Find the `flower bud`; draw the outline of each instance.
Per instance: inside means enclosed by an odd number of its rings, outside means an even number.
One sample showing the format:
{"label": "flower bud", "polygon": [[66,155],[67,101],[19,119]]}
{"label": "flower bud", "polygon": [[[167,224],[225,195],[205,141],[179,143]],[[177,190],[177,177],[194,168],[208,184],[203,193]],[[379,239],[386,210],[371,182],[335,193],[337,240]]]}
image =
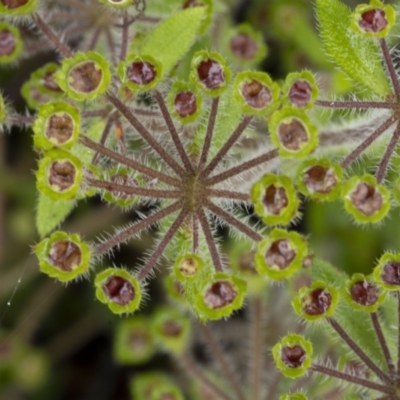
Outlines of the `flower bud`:
{"label": "flower bud", "polygon": [[95,280],[96,294],[96,298],[101,302],[107,305],[113,313],[117,314],[130,313],[134,312],[139,308],[142,295],[142,290],[139,281],[127,271],[123,269],[109,268],[97,275]]}
{"label": "flower bud", "polygon": [[57,279],[62,282],[67,282],[86,274],[90,267],[91,250],[88,244],[81,241],[80,237],[76,234],[71,235],[64,232],[56,231],[50,237],[43,240],[35,246],[35,253],[38,258],[41,272],[45,273],[51,277]]}
{"label": "flower bud", "polygon": [[106,60],[98,53],[91,51],[86,53],[78,52],[72,57],[64,59],[61,68],[56,72],[55,77],[56,82],[69,97],[77,101],[92,100],[104,93],[109,87],[111,80],[111,76],[109,66]]}
{"label": "flower bud", "polygon": [[189,281],[193,281],[197,280],[204,265],[203,260],[198,255],[194,254],[186,254],[188,255],[179,256],[177,259],[173,268],[175,276],[177,280],[182,282]]}
{"label": "flower bud", "polygon": [[303,71],[301,72],[291,73],[287,76],[284,84],[282,88],[282,95],[284,104],[288,106],[299,107],[297,108],[307,109],[311,108],[318,96],[318,88],[313,74],[309,71]]}
{"label": "flower bud", "polygon": [[252,189],[251,197],[252,201],[255,206],[255,211],[263,220],[267,225],[278,225],[276,224],[287,225],[297,216],[299,201],[296,195],[296,192],[291,180],[288,177],[269,174],[263,176],[260,180],[255,183]]}
{"label": "flower bud", "polygon": [[306,374],[307,369],[311,367],[312,361],[313,348],[311,342],[305,340],[302,336],[295,334],[290,334],[285,337],[273,347],[272,352],[276,365],[282,372],[284,376],[294,379]]}
{"label": "flower bud", "polygon": [[27,14],[33,12],[36,8],[37,4],[37,0],[0,0],[0,14],[9,15],[11,16]]}
{"label": "flower bud", "polygon": [[380,285],[387,290],[392,291],[400,291],[400,254],[385,253],[383,254],[373,272],[373,276],[375,281]]}
{"label": "flower bud", "polygon": [[[22,41],[20,35],[19,29],[7,22],[0,21],[0,64],[4,64],[12,62],[16,60],[19,56],[22,50]],[[2,1],[6,1],[4,0],[0,0],[0,5]],[[0,14],[1,12],[1,6],[0,8]]]}
{"label": "flower bud", "polygon": [[37,81],[37,88],[38,92],[44,95],[50,96],[53,98],[57,98],[61,97],[64,93],[60,87],[57,83],[55,79],[55,73],[60,69],[60,65],[53,63],[47,63],[42,67],[36,70],[32,73],[30,79]]}
{"label": "flower bud", "polygon": [[158,388],[163,387],[167,385],[172,385],[172,384],[166,375],[159,373],[151,372],[149,373],[135,374],[134,378],[131,380],[130,389],[131,395],[133,399],[138,400],[147,400],[152,399],[153,394]]}

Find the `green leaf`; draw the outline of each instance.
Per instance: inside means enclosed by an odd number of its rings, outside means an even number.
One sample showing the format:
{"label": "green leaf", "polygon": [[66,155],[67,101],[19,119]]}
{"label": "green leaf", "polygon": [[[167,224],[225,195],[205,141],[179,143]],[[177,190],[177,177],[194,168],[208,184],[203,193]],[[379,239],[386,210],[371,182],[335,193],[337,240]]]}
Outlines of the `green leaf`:
{"label": "green leaf", "polygon": [[52,231],[53,229],[65,219],[72,210],[76,202],[75,200],[61,200],[55,201],[40,193],[36,213],[36,226],[39,234],[41,238],[42,238]]}
{"label": "green leaf", "polygon": [[151,55],[161,62],[164,68],[165,73],[168,74],[179,60],[185,55],[195,40],[199,30],[205,16],[205,12],[204,7],[193,7],[180,12],[170,17],[159,24],[145,42],[141,49],[141,53]]}
{"label": "green leaf", "polygon": [[380,51],[374,41],[363,36],[356,34],[351,28],[352,14],[349,8],[338,0],[316,0],[317,19],[320,25],[320,34],[327,54],[338,67],[357,83],[378,95],[385,96],[391,93],[391,88],[383,67],[381,60]]}

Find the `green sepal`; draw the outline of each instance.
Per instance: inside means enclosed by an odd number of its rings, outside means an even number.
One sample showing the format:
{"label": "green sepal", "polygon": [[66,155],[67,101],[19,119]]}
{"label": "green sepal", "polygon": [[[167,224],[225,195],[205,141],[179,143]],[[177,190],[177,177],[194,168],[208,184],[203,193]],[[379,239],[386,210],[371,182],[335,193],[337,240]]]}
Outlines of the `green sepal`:
{"label": "green sepal", "polygon": [[[60,69],[60,65],[55,63],[47,63],[42,67],[36,70],[31,74],[30,78],[37,82],[37,89],[40,94],[45,95],[51,96],[53,98],[57,98],[61,97],[65,94],[56,82],[54,74]],[[48,84],[46,85],[48,79],[50,79],[50,85]]]}
{"label": "green sepal", "polygon": [[6,107],[5,102],[3,97],[0,92],[0,124],[2,124],[6,119],[7,114],[6,111]]}
{"label": "green sepal", "polygon": [[165,75],[169,75],[173,69],[190,49],[203,27],[209,23],[207,20],[209,11],[211,12],[212,5],[210,1],[205,1],[205,7],[198,7],[192,8],[178,12],[159,23],[153,31],[145,40],[140,49],[140,54],[148,54],[156,58],[163,66]]}
{"label": "green sepal", "polygon": [[[49,150],[55,147],[65,149],[70,149],[75,144],[78,139],[80,128],[80,115],[78,110],[70,104],[63,102],[53,102],[40,106],[37,116],[32,126],[34,133],[33,139],[35,148],[39,150]],[[67,140],[58,141],[56,137],[48,137],[48,132],[50,120],[54,116],[67,118],[69,122],[73,124],[71,135]]]}
{"label": "green sepal", "polygon": [[[305,340],[303,336],[296,334],[289,334],[284,337],[281,341],[274,345],[272,352],[277,368],[280,369],[283,375],[289,378],[295,379],[305,374],[307,370],[311,367],[312,363],[313,346],[311,342]],[[305,357],[302,361],[301,366],[295,367],[288,367],[282,359],[282,350],[286,348],[293,348],[296,346],[301,347],[305,353]]]}
{"label": "green sepal", "polygon": [[376,283],[383,287],[385,289],[389,291],[400,291],[400,279],[398,279],[398,270],[400,266],[400,253],[393,254],[391,253],[384,253],[380,258],[378,264],[374,269],[373,273],[373,277]]}
{"label": "green sepal", "polygon": [[[241,309],[247,290],[247,285],[245,281],[229,274],[219,272],[214,274],[213,278],[204,282],[198,292],[196,296],[194,307],[199,316],[202,321],[211,320],[217,320],[231,315],[236,310]],[[206,294],[213,286],[220,284],[227,284],[233,290],[234,294],[233,293],[234,298],[226,305],[219,306],[218,308],[213,308],[206,299]]]}
{"label": "green sepal", "polygon": [[6,15],[9,16],[15,16],[22,15],[34,12],[36,8],[37,4],[37,0],[28,0],[25,4],[18,7],[12,8],[8,7],[4,5],[0,2],[0,14]]}
{"label": "green sepal", "polygon": [[204,262],[201,257],[195,254],[186,254],[178,257],[174,265],[173,269],[175,277],[178,281],[184,282],[189,281],[196,281],[201,273],[201,271],[204,266]]}
{"label": "green sepal", "polygon": [[[0,64],[7,64],[17,60],[17,59],[21,53],[23,45],[19,29],[8,22],[0,21],[0,34],[3,32],[8,32],[8,34],[11,34],[14,42],[14,47],[10,54],[0,54]],[[2,6],[0,2],[0,15],[2,12]]]}
{"label": "green sepal", "polygon": [[[360,311],[365,311],[371,313],[376,312],[379,307],[383,304],[386,298],[386,292],[382,290],[382,287],[374,282],[371,276],[367,276],[357,273],[352,275],[351,279],[347,280],[344,288],[342,291],[342,296],[347,302],[353,308]],[[362,283],[364,290],[365,287],[370,285],[375,286],[376,290],[376,294],[375,303],[368,305],[360,304],[360,302],[355,301],[352,295],[352,289],[354,285]],[[371,296],[364,292],[364,297],[367,297],[368,301],[372,301]]]}
{"label": "green sepal", "polygon": [[289,394],[285,394],[280,397],[279,400],[308,400],[307,396],[306,396],[302,393],[293,393]]}
{"label": "green sepal", "polygon": [[157,372],[147,372],[149,373],[136,374],[130,383],[130,391],[133,399],[138,400],[149,400],[158,387],[165,385],[171,385],[170,379],[165,375],[161,373]]}
{"label": "green sepal", "polygon": [[31,76],[29,80],[25,81],[21,88],[21,95],[27,104],[29,108],[33,110],[37,110],[42,104],[52,101],[52,99],[50,96],[40,93],[38,89],[39,83]]}
{"label": "green sepal", "polygon": [[[301,109],[290,107],[284,107],[272,115],[268,122],[268,126],[271,136],[271,142],[278,148],[280,156],[284,158],[303,158],[312,152],[317,146],[319,141],[318,136],[317,127],[313,125],[305,112]],[[282,142],[282,137],[280,137],[279,130],[283,128],[284,125],[288,125],[293,123],[300,125],[303,132],[306,136],[306,139],[301,141],[297,146],[299,148],[290,148]],[[292,138],[292,134],[288,134],[289,139]],[[286,138],[286,137],[283,133],[283,137]]]}
{"label": "green sepal", "polygon": [[[305,70],[300,72],[296,72],[288,74],[282,87],[282,101],[285,106],[289,106],[298,107],[304,109],[311,109],[318,97],[319,92],[316,80],[313,74],[309,70]],[[296,87],[294,87],[295,83],[304,85],[301,92],[303,95],[302,101],[296,101],[290,97],[296,94]]]}
{"label": "green sepal", "polygon": [[381,61],[381,55],[377,45],[368,38],[355,34],[351,27],[352,13],[346,5],[337,0],[316,0],[317,17],[320,27],[320,34],[327,54],[338,67],[356,82],[366,88],[371,92],[384,97],[390,94],[392,90],[386,75],[386,73]]}
{"label": "green sepal", "polygon": [[[258,181],[253,186],[251,194],[251,200],[255,207],[255,211],[263,220],[268,225],[287,225],[296,217],[298,212],[299,200],[296,195],[296,191],[291,179],[285,176],[280,175],[266,174]],[[277,214],[270,212],[265,205],[263,200],[267,190],[273,186],[278,190],[283,189],[287,200],[287,204],[281,208]]]}
{"label": "green sepal", "polygon": [[151,359],[156,352],[156,348],[153,336],[151,332],[151,325],[149,320],[142,316],[135,316],[135,317],[124,319],[118,324],[115,334],[113,350],[115,360],[124,365],[139,365],[145,363]]}
{"label": "green sepal", "polygon": [[[44,157],[39,161],[38,170],[36,174],[37,182],[37,188],[39,191],[53,200],[67,200],[76,198],[79,190],[82,179],[83,171],[82,165],[79,159],[66,151],[58,149],[54,149],[45,153]],[[50,177],[51,167],[57,163],[70,163],[74,169],[74,181],[68,188],[59,190],[57,186],[49,181]]]}
{"label": "green sepal", "polygon": [[[279,105],[280,89],[278,84],[272,81],[268,73],[256,71],[242,71],[237,74],[233,86],[233,95],[234,99],[240,106],[243,113],[258,116],[266,115],[277,109]],[[246,93],[250,97],[246,102]],[[261,102],[258,104],[254,103],[257,101]],[[245,92],[247,87],[248,93]]]}
{"label": "green sepal", "polygon": [[[163,66],[160,62],[150,55],[143,54],[139,55],[135,54],[130,54],[127,58],[119,63],[118,68],[118,74],[123,84],[131,90],[134,91],[147,91],[156,87],[160,82],[163,76],[164,71]],[[150,64],[154,71],[155,75],[152,80],[145,84],[141,84],[130,81],[127,71],[130,65],[135,63],[145,63]]]}
{"label": "green sepal", "polygon": [[[198,119],[202,112],[203,98],[201,94],[195,85],[187,82],[180,81],[176,81],[172,86],[168,94],[167,99],[167,103],[173,117],[179,121],[184,124],[192,123]],[[182,115],[179,111],[176,106],[176,98],[179,94],[184,94],[194,96],[194,100],[196,108],[194,112],[190,112],[186,115]]]}
{"label": "green sepal", "polygon": [[[261,31],[255,30],[249,23],[241,23],[233,28],[228,36],[229,43],[228,44],[228,48],[232,59],[240,65],[245,66],[254,65],[259,63],[267,56],[268,50]],[[250,54],[242,54],[246,52],[246,48],[243,52],[243,40],[247,40],[251,47]],[[242,41],[239,45],[239,49],[235,49],[235,39]]]}
{"label": "green sepal", "polygon": [[168,296],[177,303],[182,306],[187,307],[188,305],[186,299],[184,295],[184,289],[182,285],[179,281],[177,281],[174,275],[175,274],[169,274],[164,280],[164,287],[166,291]]}
{"label": "green sepal", "polygon": [[179,388],[175,385],[171,383],[167,383],[169,384],[164,384],[160,385],[153,391],[149,400],[162,400],[166,399],[171,400],[184,400],[182,393]]}
{"label": "green sepal", "polygon": [[[95,281],[96,295],[97,299],[104,304],[106,304],[113,313],[118,314],[131,313],[135,311],[139,308],[142,296],[142,290],[140,286],[140,283],[137,278],[133,276],[127,271],[123,269],[113,268],[109,268],[96,275]],[[113,277],[121,278],[130,284],[133,289],[133,297],[127,304],[123,305],[119,304],[112,299],[110,299],[105,291],[104,287]]]}
{"label": "green sepal", "polygon": [[[228,86],[231,79],[232,73],[226,64],[225,60],[219,53],[215,52],[211,52],[204,50],[202,50],[195,53],[192,59],[191,64],[191,68],[190,79],[202,90],[209,96],[214,97],[220,96],[225,90]],[[221,69],[221,76],[223,76],[223,82],[219,83],[216,87],[207,88],[202,82],[199,76],[198,72],[198,68],[201,63],[209,61],[216,63]]]}
{"label": "green sepal", "polygon": [[179,355],[183,354],[186,350],[189,342],[191,328],[190,319],[171,307],[164,306],[158,309],[152,319],[152,333],[157,343],[164,349],[169,352]]}
{"label": "green sepal", "polygon": [[[64,59],[60,69],[55,74],[55,80],[64,92],[71,98],[77,101],[92,100],[104,93],[108,88],[111,82],[111,77],[110,68],[107,62],[102,55],[96,52],[90,51],[86,53],[80,52],[75,53],[73,57]],[[71,75],[75,69],[87,64],[85,63],[93,64],[96,72],[101,71],[101,76],[96,86],[87,91],[79,90],[73,87],[72,85],[77,83]]]}
{"label": "green sepal", "polygon": [[[340,165],[332,162],[327,158],[323,158],[321,159],[310,159],[303,162],[299,167],[296,178],[296,185],[299,191],[306,196],[318,201],[332,201],[339,197],[341,193],[343,176],[343,171]],[[314,185],[311,179],[312,176],[316,177]]]}
{"label": "green sepal", "polygon": [[[56,230],[50,237],[43,240],[35,246],[34,250],[39,262],[40,270],[51,277],[57,279],[62,282],[68,282],[84,275],[87,275],[90,267],[91,249],[89,245],[81,240],[79,234],[70,234]],[[72,264],[66,268],[59,267],[52,262],[58,254],[65,262],[71,261]],[[57,254],[57,245],[59,246]]]}
{"label": "green sepal", "polygon": [[[193,5],[189,8],[202,8],[204,11],[204,16],[201,23],[199,30],[199,34],[201,35],[205,34],[212,20],[213,13],[214,9],[214,0],[196,0],[194,5]],[[182,0],[183,6],[184,6],[191,2],[190,0]]]}
{"label": "green sepal", "polygon": [[[339,293],[337,289],[332,286],[328,286],[325,282],[317,281],[313,283],[308,287],[306,286],[301,287],[292,302],[293,308],[298,315],[308,321],[312,322],[318,320],[322,318],[327,318],[332,316],[338,303],[339,299]],[[319,290],[322,289],[326,293],[330,294],[330,303],[325,312],[322,312],[315,315],[310,314],[305,312],[304,308],[313,302],[312,301],[311,295],[315,290]]]}
{"label": "green sepal", "polygon": [[[383,4],[380,0],[371,0],[369,5],[367,4],[359,4],[352,15],[353,17],[351,25],[352,29],[357,33],[369,38],[382,38],[388,35],[389,32],[395,23],[396,17],[396,13],[394,9],[391,5],[387,5]],[[385,14],[385,18],[387,22],[387,26],[377,32],[373,32],[365,30],[360,24],[363,14],[374,9],[378,9]]]}
{"label": "green sepal", "polygon": [[134,4],[136,0],[98,0],[102,3],[116,9],[123,9],[128,7]]}
{"label": "green sepal", "polygon": [[[388,214],[390,207],[390,191],[382,185],[377,184],[375,176],[367,174],[360,177],[354,176],[343,184],[342,193],[342,199],[343,197],[346,211],[353,216],[356,222],[364,224],[369,223],[375,223],[383,219]],[[357,189],[358,185],[363,183],[373,187],[375,192],[376,192],[381,196],[382,200],[381,208],[370,215],[368,215],[364,212],[359,210],[352,202],[351,197]]]}
{"label": "green sepal", "polygon": [[[306,241],[301,235],[294,231],[290,232],[282,229],[274,229],[269,235],[269,236],[258,243],[258,249],[255,257],[255,261],[257,270],[260,274],[268,277],[274,280],[281,280],[289,278],[302,267],[304,260],[308,253]],[[288,253],[292,251],[295,253],[292,260],[283,268],[276,264],[270,265],[267,259],[267,254],[270,250],[272,245],[278,243],[283,240],[287,241],[287,247],[283,250]],[[283,257],[282,252],[280,257]]]}

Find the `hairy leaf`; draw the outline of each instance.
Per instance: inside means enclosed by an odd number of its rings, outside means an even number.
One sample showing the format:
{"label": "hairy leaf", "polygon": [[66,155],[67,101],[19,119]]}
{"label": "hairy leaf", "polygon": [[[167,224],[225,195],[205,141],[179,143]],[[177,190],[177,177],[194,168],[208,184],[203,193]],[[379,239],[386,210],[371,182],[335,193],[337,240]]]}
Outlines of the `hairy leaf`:
{"label": "hairy leaf", "polygon": [[363,87],[380,96],[384,96],[390,93],[391,89],[382,64],[379,50],[376,44],[373,40],[357,34],[351,29],[351,13],[350,9],[338,0],[316,0],[317,18],[320,25],[320,33],[326,51],[328,55],[336,65],[352,79]]}
{"label": "hairy leaf", "polygon": [[195,40],[202,22],[205,15],[205,11],[203,7],[196,7],[184,10],[174,15],[160,23],[146,40],[141,49],[141,53],[151,55],[161,62],[164,68],[164,71],[167,75],[175,65],[185,54],[188,51]]}

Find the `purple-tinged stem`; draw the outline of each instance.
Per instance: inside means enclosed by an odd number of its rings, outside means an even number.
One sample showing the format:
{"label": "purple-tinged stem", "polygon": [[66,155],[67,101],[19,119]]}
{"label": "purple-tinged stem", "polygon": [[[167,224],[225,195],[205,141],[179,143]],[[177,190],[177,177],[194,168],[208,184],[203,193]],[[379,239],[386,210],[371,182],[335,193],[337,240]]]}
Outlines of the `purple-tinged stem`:
{"label": "purple-tinged stem", "polygon": [[182,177],[185,175],[185,171],[168,153],[162,146],[150,133],[144,126],[133,114],[129,108],[119,99],[112,93],[108,92],[106,96],[107,98],[115,107],[130,123],[142,137],[150,146],[150,147],[160,155],[163,161],[173,169],[178,175]]}
{"label": "purple-tinged stem", "polygon": [[396,372],[394,364],[391,356],[389,350],[387,343],[382,331],[378,316],[376,312],[372,312],[374,313],[371,313],[371,318],[376,334],[386,361],[388,366],[389,371],[391,376],[394,376]]}
{"label": "purple-tinged stem", "polygon": [[377,376],[380,379],[387,384],[391,386],[391,380],[365,353],[349,336],[336,320],[332,318],[327,318],[327,320],[333,328],[339,335],[343,340],[351,349]]}
{"label": "purple-tinged stem", "polygon": [[110,108],[103,108],[103,109],[87,111],[83,111],[81,114],[82,117],[90,118],[93,117],[104,117],[108,116],[111,112]]}
{"label": "purple-tinged stem", "polygon": [[6,122],[9,122],[16,125],[28,124],[32,124],[36,118],[35,116],[32,117],[30,116],[12,115],[14,116],[7,117]]}
{"label": "purple-tinged stem", "polygon": [[162,255],[165,249],[171,241],[177,232],[184,221],[189,212],[185,208],[180,211],[178,216],[171,226],[165,234],[162,239],[159,243],[149,259],[147,261],[145,265],[139,273],[138,278],[139,280],[143,280],[147,277],[154,267]]}
{"label": "purple-tinged stem", "polygon": [[369,136],[354,150],[341,162],[342,169],[348,167],[352,162],[356,160],[361,153],[367,148],[382,134],[398,119],[398,115],[393,115],[387,120],[377,129]]}
{"label": "purple-tinged stem", "polygon": [[398,104],[395,102],[384,102],[362,101],[338,101],[320,100],[315,101],[315,105],[327,108],[336,108],[338,109],[343,108],[347,108],[356,109],[354,108],[367,109],[369,108],[374,109],[393,109],[398,108]]}
{"label": "purple-tinged stem", "polygon": [[240,136],[248,126],[252,120],[252,116],[245,116],[230,137],[224,144],[223,146],[214,157],[205,169],[202,171],[201,176],[208,177],[218,164],[223,160],[225,156],[238,140]]}
{"label": "purple-tinged stem", "polygon": [[245,193],[242,193],[233,191],[223,190],[211,189],[207,189],[206,194],[208,196],[210,196],[220,198],[230,199],[237,200],[245,202],[249,202],[249,195]]}
{"label": "purple-tinged stem", "polygon": [[121,45],[120,58],[119,56],[120,61],[124,60],[126,58],[128,46],[129,36],[129,29],[130,25],[126,22],[128,22],[128,16],[127,12],[124,12],[123,17],[122,30]]}
{"label": "purple-tinged stem", "polygon": [[158,179],[161,181],[173,186],[180,187],[181,185],[180,181],[165,174],[161,172],[148,167],[130,158],[124,156],[100,144],[93,141],[89,138],[81,134],[79,140],[82,144],[91,149],[109,158],[126,166],[144,174],[150,177]]}
{"label": "purple-tinged stem", "polygon": [[115,44],[112,37],[111,32],[109,28],[106,28],[105,30],[105,34],[108,48],[112,63],[115,67],[117,64],[117,56],[116,51]]}
{"label": "purple-tinged stem", "polygon": [[264,154],[230,169],[207,179],[206,182],[207,185],[214,185],[230,178],[236,176],[273,159],[278,157],[278,150],[274,149],[265,154]]}
{"label": "purple-tinged stem", "polygon": [[119,184],[113,182],[94,179],[89,178],[85,180],[88,184],[88,185],[95,188],[102,189],[109,191],[122,193],[134,195],[159,199],[159,198],[168,199],[177,199],[181,197],[181,192],[173,190],[163,190],[151,189]]}
{"label": "purple-tinged stem", "polygon": [[133,225],[122,231],[116,235],[104,242],[99,244],[95,247],[93,252],[95,256],[99,256],[106,253],[114,247],[127,240],[134,235],[144,229],[152,225],[181,208],[182,204],[179,200],[171,205],[149,216],[144,219],[137,222]]}
{"label": "purple-tinged stem", "polygon": [[400,137],[400,124],[398,124],[395,130],[387,147],[376,174],[377,183],[379,184],[383,181],[392,155],[395,150],[395,149]]}
{"label": "purple-tinged stem", "polygon": [[278,388],[283,378],[283,374],[277,372],[276,368],[273,372],[275,374],[274,375],[271,380],[271,376],[270,378],[270,383],[268,386],[268,390],[265,399],[266,400],[274,399],[275,398],[278,391]]}
{"label": "purple-tinged stem", "polygon": [[261,396],[262,382],[262,374],[264,362],[263,343],[263,323],[262,325],[263,317],[263,311],[262,296],[256,296],[253,301],[254,305],[254,316],[253,314],[254,321],[253,330],[254,334],[253,341],[252,372],[252,380],[251,384],[252,390],[252,400],[259,400]]}
{"label": "purple-tinged stem", "polygon": [[234,390],[238,399],[242,400],[246,400],[244,394],[240,385],[232,371],[228,363],[220,349],[217,343],[210,330],[206,325],[201,322],[198,322],[202,335],[206,340],[210,348],[212,355],[220,365],[222,371],[226,379]]}
{"label": "purple-tinged stem", "polygon": [[214,239],[207,217],[203,209],[199,209],[197,213],[198,213],[198,217],[204,233],[205,237],[215,268],[217,272],[223,272],[223,267],[219,252]]}
{"label": "purple-tinged stem", "polygon": [[182,362],[185,370],[191,375],[193,379],[197,380],[216,396],[216,398],[223,400],[234,400],[234,399],[213,383],[194,363],[188,356],[185,355],[180,358]]}
{"label": "purple-tinged stem", "polygon": [[193,253],[196,254],[198,253],[199,245],[199,222],[196,214],[194,213],[193,212],[192,219],[192,233],[193,237],[192,248]]}
{"label": "purple-tinged stem", "polygon": [[164,100],[160,92],[156,90],[155,97],[160,108],[162,114],[176,148],[182,161],[186,168],[189,172],[193,172],[193,168],[189,158],[184,148],[177,131],[170,114],[168,110]]}
{"label": "purple-tinged stem", "polygon": [[72,51],[63,43],[61,41],[57,35],[43,20],[40,16],[40,15],[36,13],[32,16],[33,20],[45,35],[48,39],[55,47],[65,58],[72,57],[73,55]]}
{"label": "purple-tinged stem", "polygon": [[397,75],[395,69],[385,38],[381,38],[379,41],[384,58],[391,80],[396,96],[397,100],[400,100],[400,86]]}
{"label": "purple-tinged stem", "polygon": [[94,50],[99,38],[101,32],[101,28],[99,26],[94,32],[89,42],[88,42],[85,50],[88,51]]}
{"label": "purple-tinged stem", "polygon": [[371,381],[360,378],[353,375],[347,374],[321,365],[313,364],[311,368],[312,372],[317,372],[332,377],[355,384],[374,390],[388,394],[392,394],[392,390],[388,387],[375,383]]}
{"label": "purple-tinged stem", "polygon": [[207,208],[230,225],[231,225],[250,238],[256,242],[262,241],[262,236],[257,232],[228,213],[221,208],[212,203],[208,201],[205,205]]}
{"label": "purple-tinged stem", "polygon": [[212,140],[217,114],[219,102],[219,96],[212,99],[212,104],[208,124],[205,138],[199,163],[199,171],[202,171],[204,166],[207,161],[208,155]]}
{"label": "purple-tinged stem", "polygon": [[[114,119],[111,115],[107,120],[102,133],[99,143],[104,146],[107,139],[111,130],[111,128],[114,122]],[[100,154],[101,153],[95,152],[92,159],[92,164],[97,164]]]}

